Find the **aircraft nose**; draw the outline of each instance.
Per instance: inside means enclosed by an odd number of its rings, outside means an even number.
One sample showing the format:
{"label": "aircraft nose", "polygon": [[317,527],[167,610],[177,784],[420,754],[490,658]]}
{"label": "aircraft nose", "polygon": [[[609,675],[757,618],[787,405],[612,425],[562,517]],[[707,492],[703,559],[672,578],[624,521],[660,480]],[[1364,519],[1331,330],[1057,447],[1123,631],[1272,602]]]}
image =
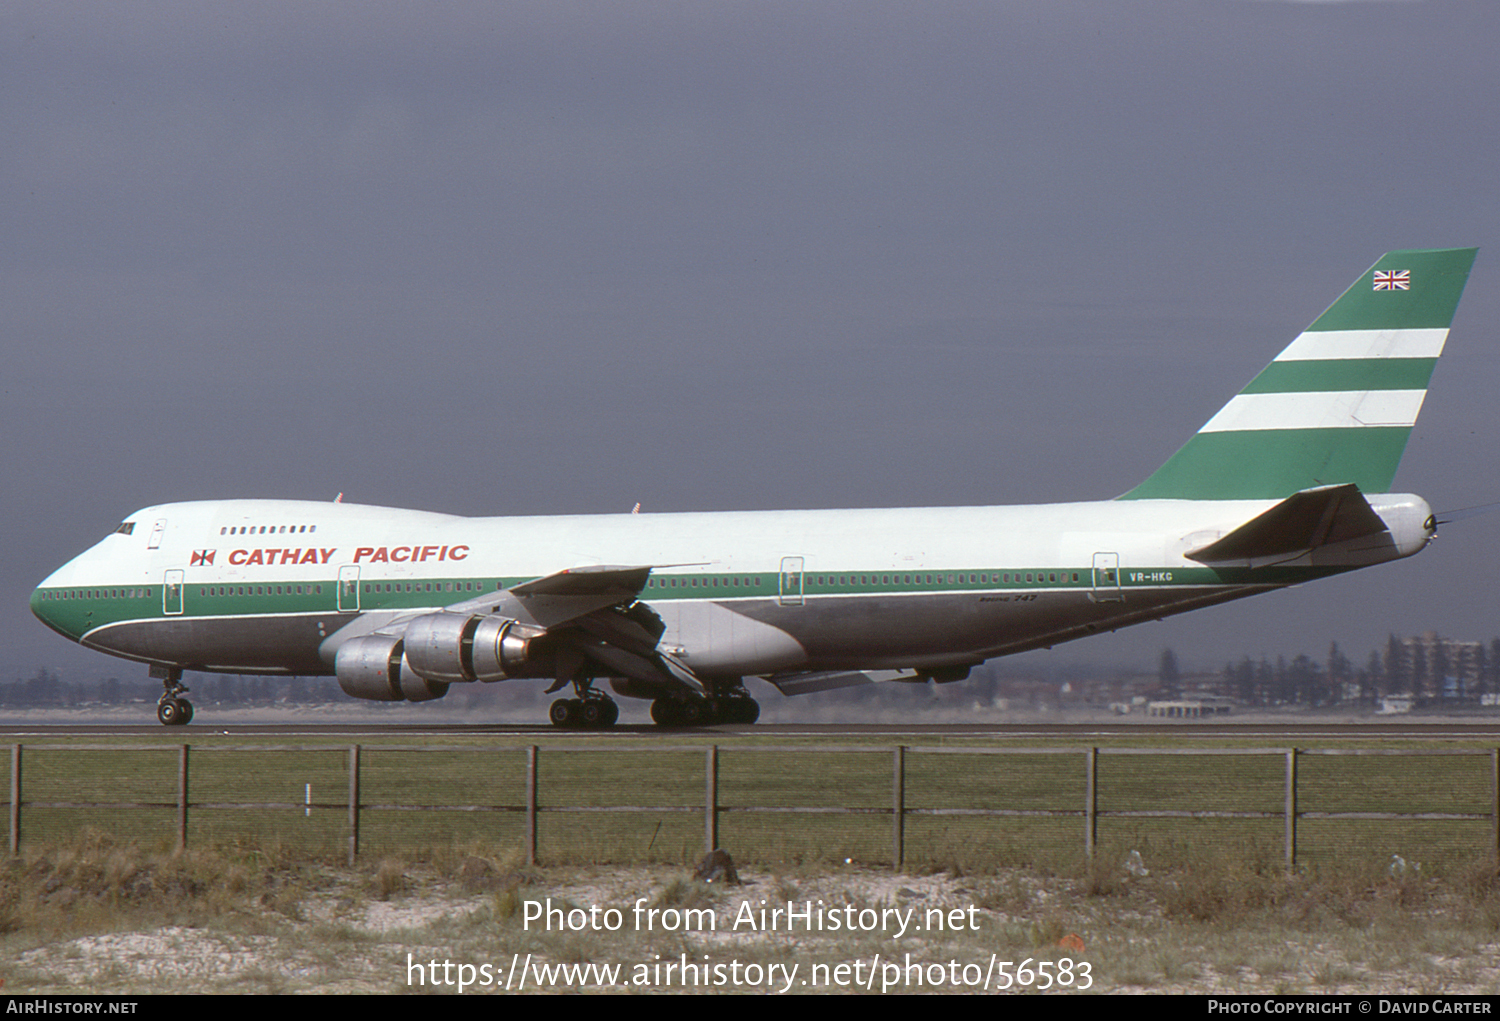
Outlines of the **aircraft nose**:
{"label": "aircraft nose", "polygon": [[65,609],[66,603],[63,592],[43,585],[34,590],[30,600],[31,611],[41,622],[53,630],[71,639],[78,638],[76,631],[67,626]]}
{"label": "aircraft nose", "polygon": [[30,610],[42,622],[51,625],[48,616],[47,595],[42,588],[38,587],[30,596]]}

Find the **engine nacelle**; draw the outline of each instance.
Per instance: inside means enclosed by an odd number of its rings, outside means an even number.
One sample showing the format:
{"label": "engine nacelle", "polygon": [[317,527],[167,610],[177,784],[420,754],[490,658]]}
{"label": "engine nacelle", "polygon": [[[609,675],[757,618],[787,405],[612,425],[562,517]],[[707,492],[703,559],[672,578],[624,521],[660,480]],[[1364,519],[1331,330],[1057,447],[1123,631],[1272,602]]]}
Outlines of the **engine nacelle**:
{"label": "engine nacelle", "polygon": [[530,656],[530,643],[545,634],[545,629],[496,615],[469,615],[442,612],[420,616],[408,625],[404,634],[406,662],[415,673],[434,682],[497,681],[521,675]]}
{"label": "engine nacelle", "polygon": [[416,674],[404,660],[402,639],[378,635],[366,635],[346,642],[338,648],[335,658],[335,673],[342,689],[352,697],[383,701],[427,701],[443,697],[448,691],[449,684],[426,679]]}

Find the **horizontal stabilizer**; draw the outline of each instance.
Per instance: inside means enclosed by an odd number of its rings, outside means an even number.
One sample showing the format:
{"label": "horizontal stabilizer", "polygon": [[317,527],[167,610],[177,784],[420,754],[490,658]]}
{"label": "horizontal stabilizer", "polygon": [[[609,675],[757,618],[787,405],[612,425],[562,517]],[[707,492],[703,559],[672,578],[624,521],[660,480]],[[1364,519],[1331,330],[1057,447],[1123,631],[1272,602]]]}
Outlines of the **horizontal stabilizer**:
{"label": "horizontal stabilizer", "polygon": [[801,695],[847,687],[890,681],[916,681],[920,676],[911,671],[888,670],[884,671],[869,670],[865,671],[838,671],[794,673],[768,676],[763,679],[775,686],[785,696]]}
{"label": "horizontal stabilizer", "polygon": [[1216,541],[1186,554],[1188,558],[1208,565],[1251,562],[1292,557],[1318,547],[1384,533],[1388,528],[1354,483],[1305,490],[1294,494]]}

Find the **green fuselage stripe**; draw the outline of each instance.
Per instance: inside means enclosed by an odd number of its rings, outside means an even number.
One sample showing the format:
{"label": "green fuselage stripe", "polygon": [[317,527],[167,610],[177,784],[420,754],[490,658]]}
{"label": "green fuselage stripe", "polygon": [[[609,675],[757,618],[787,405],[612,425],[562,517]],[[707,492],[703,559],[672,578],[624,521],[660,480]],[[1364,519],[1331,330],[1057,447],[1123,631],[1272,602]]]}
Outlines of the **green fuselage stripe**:
{"label": "green fuselage stripe", "polygon": [[[782,577],[774,573],[655,574],[640,595],[642,601],[773,599],[795,596],[807,601],[830,597],[983,594],[1010,596],[1045,592],[1060,593],[1204,586],[1293,584],[1341,572],[1344,568],[1242,568],[1176,567],[1120,568],[1118,578],[1099,576],[1088,566],[1023,570],[970,569],[959,571],[877,571],[805,572]],[[303,585],[304,593],[275,593],[276,586],[186,585],[184,613],[164,614],[161,587],[65,589],[38,589],[32,596],[33,607],[58,630],[75,638],[108,624],[140,621],[326,614],[338,619],[336,578]],[[433,582],[388,581],[361,578],[359,611],[414,609],[436,610],[502,585],[508,587],[529,579],[522,578]]]}
{"label": "green fuselage stripe", "polygon": [[1250,394],[1292,392],[1359,392],[1379,390],[1426,390],[1436,363],[1436,358],[1372,359],[1287,360],[1274,362],[1258,375],[1241,393]]}

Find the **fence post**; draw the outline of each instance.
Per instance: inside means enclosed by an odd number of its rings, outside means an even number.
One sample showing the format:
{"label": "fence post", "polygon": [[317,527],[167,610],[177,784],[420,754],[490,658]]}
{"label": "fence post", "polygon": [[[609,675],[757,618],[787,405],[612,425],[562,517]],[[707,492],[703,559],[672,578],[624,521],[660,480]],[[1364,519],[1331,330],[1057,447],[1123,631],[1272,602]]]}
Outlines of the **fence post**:
{"label": "fence post", "polygon": [[11,746],[11,760],[9,826],[10,853],[13,857],[19,855],[21,789],[22,745],[18,743]]}
{"label": "fence post", "polygon": [[899,745],[894,748],[893,767],[893,794],[892,813],[893,817],[892,844],[893,869],[899,870],[904,866],[904,799],[905,789],[904,762],[906,747]]}
{"label": "fence post", "polygon": [[706,751],[705,828],[705,854],[710,854],[719,847],[718,830],[718,757],[719,749],[717,745],[709,745]]}
{"label": "fence post", "polygon": [[189,745],[185,743],[179,747],[178,778],[178,817],[177,850],[179,854],[187,849],[188,810],[189,796]]}
{"label": "fence post", "polygon": [[359,841],[360,801],[360,761],[361,745],[355,744],[348,748],[348,828],[349,832],[347,861],[349,866],[354,866],[357,857]]}
{"label": "fence post", "polygon": [[538,746],[533,745],[528,747],[526,782],[526,864],[534,867],[537,863],[537,828]]}
{"label": "fence post", "polygon": [[1089,864],[1093,863],[1096,851],[1097,829],[1097,771],[1098,747],[1089,747],[1086,751],[1086,794],[1085,817],[1086,828],[1085,837],[1086,860]]}
{"label": "fence post", "polygon": [[1500,748],[1491,750],[1490,756],[1491,762],[1491,810],[1492,832],[1491,848],[1496,860],[1500,862]]}
{"label": "fence post", "polygon": [[1292,747],[1286,753],[1285,790],[1284,810],[1285,820],[1285,849],[1286,865],[1290,869],[1295,867],[1296,857],[1296,827],[1297,805],[1296,791],[1297,749]]}

